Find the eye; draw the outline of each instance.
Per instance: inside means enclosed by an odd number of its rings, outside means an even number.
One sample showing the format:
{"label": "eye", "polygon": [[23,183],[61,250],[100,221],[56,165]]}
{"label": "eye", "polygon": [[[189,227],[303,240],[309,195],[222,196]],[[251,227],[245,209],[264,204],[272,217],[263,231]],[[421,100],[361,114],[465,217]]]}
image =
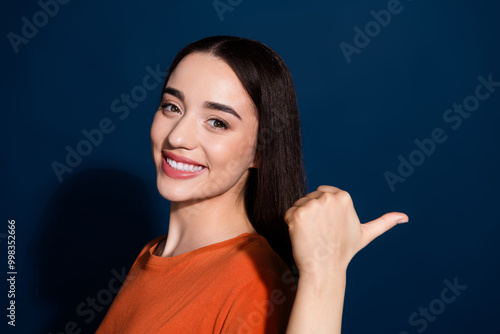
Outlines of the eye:
{"label": "eye", "polygon": [[224,121],[220,120],[221,119],[211,118],[213,119],[209,119],[209,122],[210,126],[219,130],[225,130],[229,128],[228,124]]}
{"label": "eye", "polygon": [[160,106],[163,112],[168,112],[179,113],[181,112],[179,108],[175,105],[170,103],[164,103]]}

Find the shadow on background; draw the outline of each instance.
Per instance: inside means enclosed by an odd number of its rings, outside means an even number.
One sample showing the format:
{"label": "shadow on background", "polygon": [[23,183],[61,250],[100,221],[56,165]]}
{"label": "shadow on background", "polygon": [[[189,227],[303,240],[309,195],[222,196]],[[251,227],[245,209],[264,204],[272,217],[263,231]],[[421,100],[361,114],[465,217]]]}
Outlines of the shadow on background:
{"label": "shadow on background", "polygon": [[97,329],[130,268],[143,246],[154,237],[154,224],[158,216],[146,185],[140,178],[123,171],[112,169],[95,169],[83,171],[64,181],[51,198],[41,221],[37,238],[30,248],[35,260],[33,272],[39,274],[33,281],[38,299],[51,308],[54,316],[44,333],[59,333],[74,332],[93,333]]}

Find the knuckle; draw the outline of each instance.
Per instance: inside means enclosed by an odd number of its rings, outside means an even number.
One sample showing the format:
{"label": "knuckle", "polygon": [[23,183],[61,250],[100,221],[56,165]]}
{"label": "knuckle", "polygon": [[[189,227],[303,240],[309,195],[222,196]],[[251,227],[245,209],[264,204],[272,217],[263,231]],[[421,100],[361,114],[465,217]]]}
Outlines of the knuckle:
{"label": "knuckle", "polygon": [[330,191],[334,189],[334,187],[326,185],[320,185],[317,189],[318,191],[327,192],[332,192]]}
{"label": "knuckle", "polygon": [[323,198],[327,199],[328,200],[333,200],[335,198],[335,194],[330,192],[326,192],[322,194]]}
{"label": "knuckle", "polygon": [[352,202],[352,199],[350,194],[346,191],[341,191],[337,194],[339,199],[340,200],[344,203],[348,203]]}
{"label": "knuckle", "polygon": [[314,211],[318,210],[321,205],[321,204],[317,199],[313,199],[309,201],[304,205],[304,211],[310,212],[314,212]]}
{"label": "knuckle", "polygon": [[319,201],[324,204],[328,205],[334,202],[336,198],[336,196],[334,193],[328,192],[323,192],[318,198]]}
{"label": "knuckle", "polygon": [[304,211],[304,207],[300,207],[293,212],[292,217],[294,221],[299,221],[303,220],[306,216],[307,214],[305,209]]}
{"label": "knuckle", "polygon": [[284,215],[284,221],[288,224],[292,223],[291,222],[291,214],[290,209],[286,211]]}

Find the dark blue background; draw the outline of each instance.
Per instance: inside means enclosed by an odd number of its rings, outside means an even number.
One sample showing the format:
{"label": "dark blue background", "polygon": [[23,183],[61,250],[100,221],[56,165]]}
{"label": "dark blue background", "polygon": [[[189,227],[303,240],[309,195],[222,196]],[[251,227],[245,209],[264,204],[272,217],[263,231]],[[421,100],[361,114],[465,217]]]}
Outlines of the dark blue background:
{"label": "dark blue background", "polygon": [[[5,2],[0,15],[2,84],[1,243],[2,254],[6,254],[7,219],[15,219],[17,244],[16,329],[6,325],[6,255],[2,255],[2,328],[14,333],[60,333],[71,320],[84,332],[93,332],[106,312],[107,304],[92,318],[78,314],[77,307],[107,288],[114,275],[129,268],[143,244],[168,230],[168,204],[157,192],[148,131],[159,100],[160,87],[147,91],[147,96],[121,120],[111,107],[112,102],[141,85],[148,67],[166,69],[175,54],[186,44],[209,35],[230,34],[261,40],[277,51],[288,64],[296,85],[303,130],[305,162],[310,192],[322,184],[334,185],[350,192],[361,222],[370,221],[389,211],[407,212],[411,223],[395,227],[358,254],[349,265],[343,324],[344,333],[487,333],[500,333],[498,322],[493,317],[500,315],[498,280],[499,253],[498,248],[499,125],[500,87],[455,130],[442,119],[445,111],[474,93],[480,75],[500,82],[499,5],[496,1],[447,1],[401,0],[400,11],[348,63],[339,46],[342,41],[354,45],[355,27],[364,28],[373,18],[369,11],[386,9],[389,1],[243,1],[219,17],[211,1],[70,1],[15,53],[7,33],[21,34],[23,16],[33,23],[33,15],[42,9],[36,1]],[[64,163],[67,144],[74,149],[85,138],[81,131],[95,129],[104,118],[110,118],[114,128],[71,173],[64,174],[60,183],[51,165],[55,161]],[[383,174],[387,171],[397,173],[400,155],[407,159],[417,147],[413,140],[429,138],[434,128],[443,128],[447,138],[392,192]],[[468,286],[431,321],[410,324],[409,317],[421,307],[439,307],[445,280],[452,281]]]}

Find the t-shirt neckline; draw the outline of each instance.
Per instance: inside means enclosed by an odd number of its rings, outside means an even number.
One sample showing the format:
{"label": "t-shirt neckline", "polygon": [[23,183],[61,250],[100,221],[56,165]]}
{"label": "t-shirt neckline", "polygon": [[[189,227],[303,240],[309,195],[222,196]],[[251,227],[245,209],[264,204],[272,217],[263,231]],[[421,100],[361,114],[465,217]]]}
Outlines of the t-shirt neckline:
{"label": "t-shirt neckline", "polygon": [[201,247],[191,251],[177,255],[168,257],[164,257],[154,254],[157,246],[161,242],[167,238],[167,234],[164,235],[156,239],[147,251],[148,251],[148,257],[147,264],[157,266],[163,266],[175,264],[183,261],[188,260],[200,254],[216,250],[230,245],[236,243],[242,239],[252,236],[260,236],[260,234],[256,232],[244,232],[238,236],[215,243]]}

